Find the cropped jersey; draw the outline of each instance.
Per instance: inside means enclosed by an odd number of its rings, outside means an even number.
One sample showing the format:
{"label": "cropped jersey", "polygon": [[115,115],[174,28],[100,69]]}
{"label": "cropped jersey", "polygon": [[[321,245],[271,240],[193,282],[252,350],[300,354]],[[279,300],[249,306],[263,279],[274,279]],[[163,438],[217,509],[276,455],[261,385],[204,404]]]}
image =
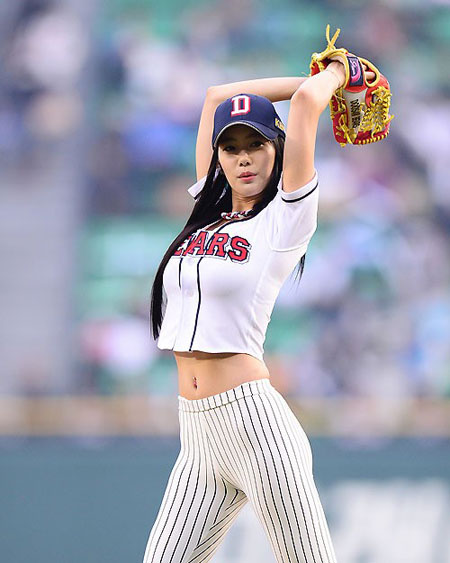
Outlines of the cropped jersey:
{"label": "cropped jersey", "polygon": [[[247,218],[231,220],[210,231],[206,229],[210,224],[197,230],[182,243],[168,262],[163,275],[163,290],[165,294],[165,310],[157,347],[177,351],[201,351],[213,353],[225,352],[246,353],[263,361],[263,347],[266,331],[277,296],[282,285],[306,251],[310,240],[317,227],[318,195],[318,180],[316,171],[314,178],[307,184],[292,192],[283,192],[281,176],[274,199],[256,215]],[[204,186],[205,177],[187,190],[195,198]]]}

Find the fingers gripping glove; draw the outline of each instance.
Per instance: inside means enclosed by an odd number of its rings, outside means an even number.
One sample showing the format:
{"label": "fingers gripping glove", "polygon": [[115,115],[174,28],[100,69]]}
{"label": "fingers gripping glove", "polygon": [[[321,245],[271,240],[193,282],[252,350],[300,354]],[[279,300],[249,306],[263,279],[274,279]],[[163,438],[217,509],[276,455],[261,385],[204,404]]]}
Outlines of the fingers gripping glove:
{"label": "fingers gripping glove", "polygon": [[[329,104],[334,136],[337,142],[344,146],[348,143],[358,145],[362,145],[378,141],[388,136],[390,123],[393,118],[389,113],[391,93],[389,82],[371,62],[348,52],[345,48],[336,48],[334,44],[340,32],[338,28],[331,41],[329,35],[330,25],[326,26],[326,36],[328,44],[325,50],[320,53],[313,53],[310,64],[311,76],[323,71],[332,60],[338,60],[344,64],[346,75],[346,80],[344,85],[336,90],[331,99]],[[370,83],[367,79],[362,63],[376,75]]]}

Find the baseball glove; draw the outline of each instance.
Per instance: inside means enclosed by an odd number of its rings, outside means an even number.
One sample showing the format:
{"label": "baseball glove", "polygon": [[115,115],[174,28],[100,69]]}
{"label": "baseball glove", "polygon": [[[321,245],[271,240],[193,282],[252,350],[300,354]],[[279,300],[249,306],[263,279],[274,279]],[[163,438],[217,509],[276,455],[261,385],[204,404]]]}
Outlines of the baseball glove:
{"label": "baseball glove", "polygon": [[[331,99],[329,104],[334,136],[337,142],[344,146],[348,143],[358,145],[363,145],[381,140],[387,136],[389,132],[390,123],[394,116],[389,115],[391,94],[389,82],[371,62],[348,52],[346,48],[336,48],[334,44],[340,32],[338,28],[331,41],[329,35],[330,25],[326,27],[326,37],[328,44],[325,50],[320,53],[313,53],[310,64],[311,76],[323,71],[333,59],[343,63],[346,73],[346,81],[344,85],[336,90]],[[375,78],[369,82],[363,65],[375,74]]]}

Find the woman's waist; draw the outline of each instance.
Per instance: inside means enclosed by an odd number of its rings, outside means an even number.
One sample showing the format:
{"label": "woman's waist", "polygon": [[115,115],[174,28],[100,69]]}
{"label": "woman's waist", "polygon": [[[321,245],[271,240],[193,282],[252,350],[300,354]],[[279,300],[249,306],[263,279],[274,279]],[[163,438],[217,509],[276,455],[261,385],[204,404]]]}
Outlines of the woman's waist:
{"label": "woman's waist", "polygon": [[269,373],[267,367],[264,362],[255,357],[245,353],[211,353],[199,351],[185,352],[176,352],[175,350],[174,354],[177,364],[179,376],[190,380],[196,378],[198,382],[211,380],[217,381],[235,380],[238,375],[246,376],[250,379],[269,377]]}

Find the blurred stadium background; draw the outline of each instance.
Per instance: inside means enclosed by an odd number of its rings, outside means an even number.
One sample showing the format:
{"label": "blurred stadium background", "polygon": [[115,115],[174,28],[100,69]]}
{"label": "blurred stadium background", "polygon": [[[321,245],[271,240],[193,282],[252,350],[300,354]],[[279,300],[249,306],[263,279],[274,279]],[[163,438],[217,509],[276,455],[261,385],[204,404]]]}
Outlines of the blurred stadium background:
{"label": "blurred stadium background", "polygon": [[[178,448],[176,365],[170,352],[159,352],[149,333],[149,297],[153,275],[164,251],[185,222],[193,203],[186,190],[193,182],[196,129],[205,92],[208,85],[257,77],[307,74],[311,52],[323,49],[325,24],[343,28],[338,43],[375,62],[392,82],[394,119],[388,140],[370,147],[341,149],[333,140],[327,111],[321,118],[316,164],[321,180],[320,224],[308,251],[304,275],[299,287],[290,279],[280,293],[267,335],[265,358],[275,387],[286,397],[311,439],[317,477],[340,563],[450,563],[450,75],[450,8],[448,0],[324,0],[307,2],[303,0],[18,0],[0,3],[0,305],[1,315],[0,444],[1,560],[9,563],[140,562]],[[245,508],[213,561],[238,563],[273,562],[269,546],[253,514]],[[280,102],[277,108],[285,120],[289,105]]]}

